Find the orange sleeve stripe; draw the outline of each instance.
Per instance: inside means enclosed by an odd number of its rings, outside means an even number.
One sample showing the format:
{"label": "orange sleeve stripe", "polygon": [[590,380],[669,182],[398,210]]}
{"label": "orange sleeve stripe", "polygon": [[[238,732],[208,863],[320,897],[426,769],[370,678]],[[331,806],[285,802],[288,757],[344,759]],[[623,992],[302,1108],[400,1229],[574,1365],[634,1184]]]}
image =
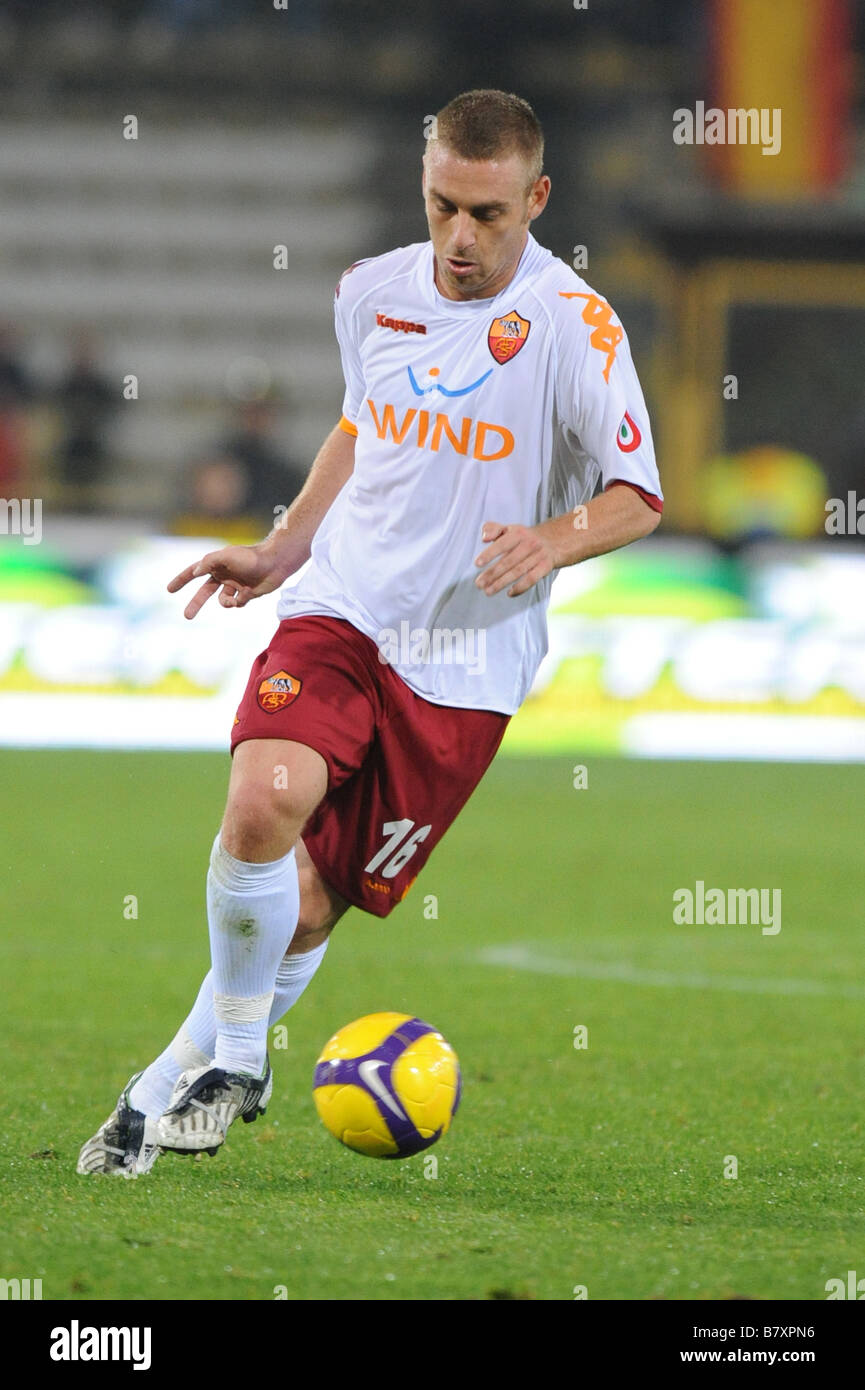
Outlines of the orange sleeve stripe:
{"label": "orange sleeve stripe", "polygon": [[358,434],[358,429],[347,417],[343,415],[340,420],[339,424],[339,428],[348,434],[356,438]]}

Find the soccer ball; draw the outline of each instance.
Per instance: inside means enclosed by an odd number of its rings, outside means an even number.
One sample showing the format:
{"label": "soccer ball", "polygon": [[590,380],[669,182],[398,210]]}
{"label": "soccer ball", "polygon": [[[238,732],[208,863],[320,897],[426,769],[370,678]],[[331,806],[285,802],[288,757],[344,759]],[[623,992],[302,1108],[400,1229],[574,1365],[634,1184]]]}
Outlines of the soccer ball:
{"label": "soccer ball", "polygon": [[461,1074],[456,1054],[440,1033],[420,1019],[403,1013],[381,1012],[361,1017],[337,1031],[324,1047],[314,1071],[313,1092],[317,1111],[326,1128],[344,1145],[369,1157],[404,1158],[429,1147],[448,1130],[461,1098]]}

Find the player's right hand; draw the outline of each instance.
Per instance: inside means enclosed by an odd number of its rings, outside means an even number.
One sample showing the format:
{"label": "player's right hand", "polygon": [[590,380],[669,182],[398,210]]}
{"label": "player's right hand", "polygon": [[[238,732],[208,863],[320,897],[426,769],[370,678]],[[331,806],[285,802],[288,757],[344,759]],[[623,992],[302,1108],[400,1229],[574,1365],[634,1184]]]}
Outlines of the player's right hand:
{"label": "player's right hand", "polygon": [[175,593],[196,578],[206,577],[206,581],[196,592],[185,608],[184,615],[188,620],[194,618],[206,602],[219,590],[219,603],[226,608],[241,608],[252,599],[274,591],[283,581],[285,574],[275,569],[272,556],[264,554],[255,546],[229,546],[205,555],[202,559],[186,568],[167,584],[168,592]]}

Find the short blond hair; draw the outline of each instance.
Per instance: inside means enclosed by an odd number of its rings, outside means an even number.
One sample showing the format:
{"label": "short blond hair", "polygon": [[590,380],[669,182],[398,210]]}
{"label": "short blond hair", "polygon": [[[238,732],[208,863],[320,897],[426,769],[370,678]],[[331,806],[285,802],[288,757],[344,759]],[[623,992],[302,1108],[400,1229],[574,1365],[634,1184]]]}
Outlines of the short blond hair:
{"label": "short blond hair", "polygon": [[536,181],[543,172],[544,138],[540,122],[528,102],[515,94],[493,89],[475,89],[456,96],[436,114],[433,137],[463,159],[480,161],[499,158],[514,153],[520,154],[529,166],[531,184]]}

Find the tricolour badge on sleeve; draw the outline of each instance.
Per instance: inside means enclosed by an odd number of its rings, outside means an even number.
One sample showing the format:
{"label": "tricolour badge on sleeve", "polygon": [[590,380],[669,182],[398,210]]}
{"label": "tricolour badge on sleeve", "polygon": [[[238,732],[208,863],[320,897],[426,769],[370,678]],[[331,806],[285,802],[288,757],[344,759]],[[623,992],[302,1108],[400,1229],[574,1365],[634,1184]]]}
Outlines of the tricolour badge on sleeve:
{"label": "tricolour badge on sleeve", "polygon": [[630,453],[637,449],[641,443],[642,437],[639,429],[628,412],[625,412],[617,432],[617,446],[622,453]]}
{"label": "tricolour badge on sleeve", "polygon": [[527,339],[531,324],[515,311],[511,312],[493,321],[488,334],[488,346],[495,360],[500,364],[504,364],[511,360],[520,350]]}
{"label": "tricolour badge on sleeve", "polygon": [[257,694],[258,703],[265,712],[271,713],[279,711],[294,701],[300,692],[302,685],[301,681],[284,670],[280,670],[261,681]]}

